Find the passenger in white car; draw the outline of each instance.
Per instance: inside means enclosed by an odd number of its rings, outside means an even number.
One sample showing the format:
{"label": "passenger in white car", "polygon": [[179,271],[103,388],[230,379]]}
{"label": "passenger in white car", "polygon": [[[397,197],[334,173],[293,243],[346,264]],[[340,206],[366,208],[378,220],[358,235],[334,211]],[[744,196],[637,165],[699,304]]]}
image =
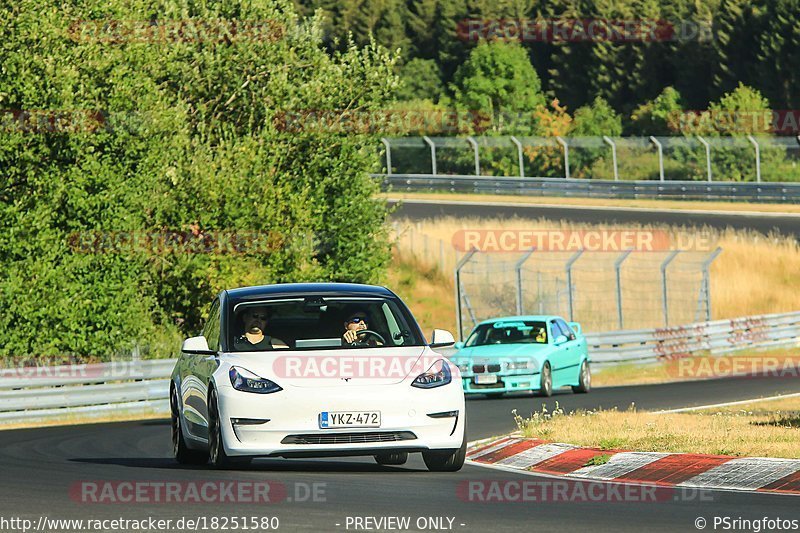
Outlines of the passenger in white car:
{"label": "passenger in white car", "polygon": [[247,307],[241,314],[244,332],[242,335],[235,338],[235,349],[242,351],[255,351],[279,349],[287,349],[288,345],[283,341],[265,334],[269,317],[269,311],[264,307]]}

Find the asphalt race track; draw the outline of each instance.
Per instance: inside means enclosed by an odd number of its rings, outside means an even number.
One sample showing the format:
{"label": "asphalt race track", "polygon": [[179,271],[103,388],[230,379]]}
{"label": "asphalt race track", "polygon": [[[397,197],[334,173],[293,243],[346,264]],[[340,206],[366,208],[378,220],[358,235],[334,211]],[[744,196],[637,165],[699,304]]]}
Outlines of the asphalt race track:
{"label": "asphalt race track", "polygon": [[[545,206],[525,204],[514,204],[512,196],[508,204],[492,203],[448,202],[436,200],[403,200],[398,210],[393,214],[393,218],[407,218],[413,220],[429,219],[444,216],[494,218],[506,219],[515,217],[533,219],[542,218],[592,224],[604,223],[615,224],[635,223],[640,224],[663,224],[701,228],[706,226],[718,229],[751,229],[767,235],[771,232],[800,239],[800,215],[787,215],[756,213],[732,213],[679,211],[577,206]],[[397,201],[389,201],[389,205],[395,205]],[[547,203],[546,197],[542,202]]]}
{"label": "asphalt race track", "polygon": [[[168,421],[149,421],[9,431],[0,431],[0,490],[3,496],[0,517],[57,518],[171,518],[206,516],[278,516],[281,531],[348,531],[346,517],[411,516],[411,531],[418,531],[415,521],[420,517],[449,517],[454,519],[451,531],[538,531],[590,529],[596,531],[696,531],[694,523],[699,516],[708,520],[708,531],[714,516],[798,519],[798,500],[792,496],[714,491],[685,493],[682,498],[659,501],[593,501],[492,503],[468,501],[463,488],[472,481],[552,482],[548,479],[468,465],[457,474],[429,474],[418,455],[402,467],[380,467],[369,459],[351,458],[328,460],[256,460],[248,470],[219,472],[208,467],[181,467],[171,460]],[[646,386],[602,388],[583,396],[560,390],[547,402],[551,409],[557,400],[563,408],[627,407],[634,401],[638,408],[657,409],[682,407],[746,399],[800,391],[798,379],[738,378]],[[290,501],[264,504],[221,504],[85,503],[74,488],[82,482],[146,482],[161,481],[198,482],[226,480],[267,481],[285,486]],[[467,400],[469,438],[486,437],[513,429],[512,408],[524,415],[541,406],[543,400],[525,394],[496,400],[478,398]],[[313,484],[325,494],[313,503],[296,501]]]}

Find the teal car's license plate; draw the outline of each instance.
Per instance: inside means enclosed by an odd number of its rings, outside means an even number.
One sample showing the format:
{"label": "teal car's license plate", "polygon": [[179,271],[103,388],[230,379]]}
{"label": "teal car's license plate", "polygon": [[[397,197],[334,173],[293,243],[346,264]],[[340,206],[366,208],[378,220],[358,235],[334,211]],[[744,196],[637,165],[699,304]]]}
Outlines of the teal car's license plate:
{"label": "teal car's license plate", "polygon": [[475,376],[475,384],[496,384],[498,381],[497,375],[493,374],[480,374]]}

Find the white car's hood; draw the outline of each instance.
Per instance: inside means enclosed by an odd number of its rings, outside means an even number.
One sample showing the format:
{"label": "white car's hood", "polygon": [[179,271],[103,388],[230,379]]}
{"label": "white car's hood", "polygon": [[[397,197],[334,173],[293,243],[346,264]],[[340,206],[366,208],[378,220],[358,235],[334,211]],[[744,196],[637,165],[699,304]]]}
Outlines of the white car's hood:
{"label": "white car's hood", "polygon": [[386,385],[398,383],[410,376],[413,378],[429,369],[435,362],[444,358],[425,346],[406,347],[340,349],[332,350],[277,350],[265,352],[240,352],[225,354],[222,359],[234,366],[239,367],[273,381],[283,388],[288,386],[301,387],[321,387],[371,385]]}

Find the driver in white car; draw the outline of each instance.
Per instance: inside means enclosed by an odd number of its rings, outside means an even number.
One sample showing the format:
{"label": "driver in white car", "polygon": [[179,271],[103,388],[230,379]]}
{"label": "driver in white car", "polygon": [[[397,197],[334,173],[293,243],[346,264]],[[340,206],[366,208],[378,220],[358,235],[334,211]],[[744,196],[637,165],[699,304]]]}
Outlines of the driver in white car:
{"label": "driver in white car", "polygon": [[343,337],[343,341],[347,344],[364,343],[370,346],[380,346],[383,344],[370,335],[363,335],[359,336],[357,332],[369,329],[367,322],[367,315],[365,311],[361,310],[357,310],[350,313],[347,319],[344,323],[345,331]]}

